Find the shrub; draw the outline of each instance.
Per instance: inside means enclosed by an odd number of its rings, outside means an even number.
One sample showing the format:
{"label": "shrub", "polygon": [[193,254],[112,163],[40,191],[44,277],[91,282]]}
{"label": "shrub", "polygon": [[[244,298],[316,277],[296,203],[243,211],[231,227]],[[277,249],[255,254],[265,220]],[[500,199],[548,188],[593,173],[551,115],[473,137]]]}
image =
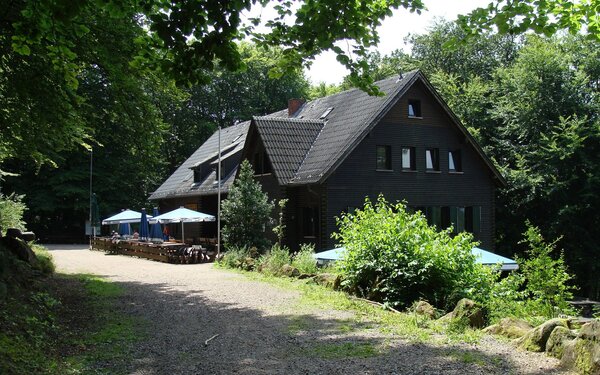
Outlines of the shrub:
{"label": "shrub", "polygon": [[310,244],[302,244],[300,249],[294,256],[292,261],[292,265],[300,271],[300,273],[307,274],[317,274],[318,270],[316,259],[313,257],[314,253],[314,245]]}
{"label": "shrub", "polygon": [[220,260],[218,261],[221,266],[228,268],[240,268],[244,261],[244,260],[248,255],[248,250],[244,247],[236,248],[238,247],[229,247]]}
{"label": "shrub", "polygon": [[471,234],[461,233],[452,237],[450,230],[437,231],[435,227],[430,227],[422,214],[418,213],[412,214],[407,212],[405,204],[390,204],[381,195],[374,206],[368,198],[363,209],[356,210],[353,214],[345,213],[337,220],[340,232],[332,234],[346,249],[346,254],[338,266],[344,280],[342,286],[348,290],[364,297],[399,307],[405,307],[419,299],[424,299],[439,307],[448,308],[464,297],[479,300],[489,290],[491,282],[490,273],[477,263],[470,250],[475,246]]}
{"label": "shrub", "polygon": [[222,208],[222,217],[225,222],[225,225],[222,230],[224,244],[226,248],[249,248],[253,246],[260,250],[264,249],[268,246],[268,242],[266,238],[265,229],[270,219],[270,215],[274,207],[273,203],[268,201],[267,195],[262,191],[261,186],[253,177],[254,173],[250,164],[247,160],[244,160],[240,167],[240,172],[229,191],[227,199],[223,201]]}
{"label": "shrub", "polygon": [[12,194],[8,196],[0,193],[0,235],[3,235],[5,230],[8,228],[17,228],[21,230],[25,230],[25,223],[23,220],[24,211],[28,209],[22,201],[24,196]]}
{"label": "shrub", "polygon": [[285,246],[281,247],[277,244],[275,244],[268,253],[262,256],[259,261],[261,271],[267,274],[277,276],[281,275],[281,270],[284,265],[290,265],[292,260],[289,249]]}
{"label": "shrub", "polygon": [[545,242],[538,228],[527,222],[527,228],[522,243],[527,243],[529,247],[526,258],[517,258],[520,268],[505,278],[495,283],[487,303],[493,321],[508,316],[538,320],[556,317],[560,314],[569,314],[573,312],[567,301],[573,297],[572,292],[574,288],[568,284],[572,279],[564,262],[562,252],[555,260],[551,254],[556,251],[556,240],[549,243]]}

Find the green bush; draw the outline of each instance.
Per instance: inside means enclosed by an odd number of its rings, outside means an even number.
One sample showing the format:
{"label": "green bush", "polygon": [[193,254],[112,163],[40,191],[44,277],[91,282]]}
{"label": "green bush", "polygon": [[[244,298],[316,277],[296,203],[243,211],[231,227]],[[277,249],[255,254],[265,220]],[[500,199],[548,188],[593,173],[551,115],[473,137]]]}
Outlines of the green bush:
{"label": "green bush", "polygon": [[302,244],[300,249],[294,256],[292,261],[292,265],[300,271],[300,273],[307,274],[317,274],[318,270],[316,259],[313,257],[314,253],[314,245],[310,244]]}
{"label": "green bush", "polygon": [[281,275],[281,270],[283,266],[292,264],[292,258],[290,254],[290,250],[286,246],[281,247],[277,244],[275,244],[268,253],[260,257],[259,262],[259,269],[263,272],[267,274],[277,276]]}
{"label": "green bush", "polygon": [[232,247],[227,249],[223,256],[218,262],[222,266],[228,268],[240,268],[244,261],[249,255],[247,248],[243,247],[238,248],[236,247]]}
{"label": "green bush", "polygon": [[26,205],[22,201],[24,196],[12,194],[8,196],[0,193],[0,235],[4,235],[4,231],[8,228],[17,228],[21,230],[26,230],[24,221],[23,220],[23,214],[27,209]]}
{"label": "green bush", "polygon": [[556,250],[556,241],[549,243],[545,242],[538,228],[527,222],[528,229],[524,234],[523,243],[527,243],[529,247],[526,258],[517,258],[520,268],[505,278],[495,283],[487,300],[488,309],[490,313],[491,320],[495,321],[504,317],[514,317],[537,321],[555,317],[561,314],[573,314],[572,309],[566,301],[573,297],[572,292],[574,288],[568,284],[572,279],[565,264],[562,253],[555,259],[551,256]]}
{"label": "green bush", "polygon": [[451,307],[461,298],[466,297],[478,300],[488,292],[492,281],[491,273],[475,262],[475,258],[470,251],[475,245],[471,234],[463,233],[453,236],[449,230],[439,231],[429,225],[421,213],[410,214],[403,203],[390,204],[381,195],[374,206],[368,198],[363,208],[351,213],[346,213],[336,220],[340,230],[332,236],[346,248],[346,253],[338,266],[344,280],[342,286],[352,293],[397,307],[407,307],[414,301],[421,299],[429,301],[435,306],[445,308]]}
{"label": "green bush", "polygon": [[222,217],[225,223],[222,231],[224,244],[226,248],[245,248],[255,247],[262,250],[268,247],[268,242],[265,229],[269,223],[270,217],[274,204],[268,200],[268,196],[262,191],[261,186],[253,177],[254,173],[250,164],[247,160],[244,160],[240,167],[240,172],[229,191],[227,199],[223,201],[222,208]]}

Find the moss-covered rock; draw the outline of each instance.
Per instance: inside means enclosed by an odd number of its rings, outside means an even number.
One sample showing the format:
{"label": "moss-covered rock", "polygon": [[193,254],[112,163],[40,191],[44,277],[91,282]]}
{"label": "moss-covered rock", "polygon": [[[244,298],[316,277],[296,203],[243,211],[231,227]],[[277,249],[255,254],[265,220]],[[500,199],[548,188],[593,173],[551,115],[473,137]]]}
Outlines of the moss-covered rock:
{"label": "moss-covered rock", "polygon": [[484,312],[483,307],[476,302],[466,298],[462,298],[457,304],[455,308],[452,313],[451,318],[461,321],[468,321],[469,326],[476,328],[480,328],[484,327],[485,323],[485,316]]}
{"label": "moss-covered rock", "polygon": [[577,337],[581,339],[590,340],[595,341],[600,343],[600,320],[595,319],[583,325]]}
{"label": "moss-covered rock", "polygon": [[509,317],[510,318],[504,318],[497,323],[493,325],[487,327],[483,330],[485,333],[504,336],[510,338],[518,338],[522,337],[528,333],[533,327],[527,322],[523,320]]}
{"label": "moss-covered rock", "polygon": [[315,275],[314,282],[320,285],[322,285],[335,290],[339,289],[341,281],[341,277],[338,275],[326,273]]}
{"label": "moss-covered rock", "polygon": [[556,327],[560,326],[569,329],[565,319],[557,319],[551,319],[531,330],[524,336],[517,340],[518,346],[528,351],[541,352],[546,351],[546,345],[551,333]]}
{"label": "moss-covered rock", "polygon": [[418,301],[414,306],[414,310],[416,314],[425,316],[431,319],[435,318],[436,312],[435,308],[432,305],[425,301]]}
{"label": "moss-covered rock", "polygon": [[600,374],[600,342],[594,340],[581,338],[579,335],[576,339],[572,340],[565,345],[564,353],[560,363],[565,367],[575,369],[578,373],[586,375],[595,375]]}
{"label": "moss-covered rock", "polygon": [[291,277],[298,277],[300,274],[299,270],[296,268],[288,264],[285,264],[280,270],[280,274],[284,276]]}
{"label": "moss-covered rock", "polygon": [[563,355],[566,344],[574,339],[577,336],[569,329],[561,326],[557,326],[551,333],[547,341],[545,350],[547,354],[560,359]]}

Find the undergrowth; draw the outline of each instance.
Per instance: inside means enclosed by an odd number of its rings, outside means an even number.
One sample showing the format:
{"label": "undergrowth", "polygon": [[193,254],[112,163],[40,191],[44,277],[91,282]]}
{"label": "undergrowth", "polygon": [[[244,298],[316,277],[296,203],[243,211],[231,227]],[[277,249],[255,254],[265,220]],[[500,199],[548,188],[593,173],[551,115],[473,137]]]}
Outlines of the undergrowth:
{"label": "undergrowth", "polygon": [[90,275],[52,275],[54,267],[50,253],[41,246],[34,244],[33,248],[38,258],[37,264],[33,267],[5,252],[6,264],[4,278],[8,286],[4,295],[0,300],[0,374],[71,374],[104,373],[109,374],[126,372],[125,367],[128,360],[128,348],[142,336],[139,322],[120,313],[115,307],[116,299],[121,296],[122,290],[118,285]]}

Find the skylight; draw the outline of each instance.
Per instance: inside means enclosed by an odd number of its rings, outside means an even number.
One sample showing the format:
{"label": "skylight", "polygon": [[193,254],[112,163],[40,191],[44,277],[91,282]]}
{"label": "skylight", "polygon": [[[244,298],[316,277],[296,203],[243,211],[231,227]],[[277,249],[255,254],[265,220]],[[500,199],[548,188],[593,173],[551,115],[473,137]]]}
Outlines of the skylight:
{"label": "skylight", "polygon": [[323,113],[320,117],[320,119],[324,119],[325,118],[331,113],[334,108],[332,107],[328,107]]}

